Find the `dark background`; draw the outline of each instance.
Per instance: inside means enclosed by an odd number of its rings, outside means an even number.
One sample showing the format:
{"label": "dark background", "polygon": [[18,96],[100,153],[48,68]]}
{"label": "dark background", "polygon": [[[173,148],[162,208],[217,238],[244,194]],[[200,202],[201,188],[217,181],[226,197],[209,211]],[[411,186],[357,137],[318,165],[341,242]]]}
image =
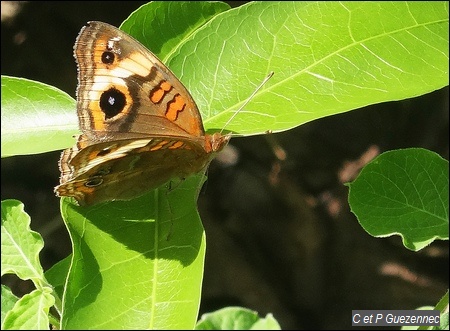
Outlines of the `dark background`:
{"label": "dark background", "polygon": [[[272,313],[284,329],[346,329],[351,326],[351,309],[414,309],[419,306],[436,304],[448,287],[448,241],[439,241],[416,253],[405,250],[398,236],[381,239],[372,238],[362,229],[349,209],[347,201],[348,191],[340,178],[343,173],[354,177],[358,169],[351,168],[374,153],[406,147],[422,147],[437,152],[448,160],[448,87],[417,98],[376,105],[319,120],[279,134],[232,139],[229,151],[239,158],[232,166],[215,159],[208,170],[209,179],[198,199],[208,241],[201,313],[232,305],[239,305],[256,310],[262,315]],[[23,77],[53,85],[74,96],[76,85],[76,66],[72,54],[73,44],[80,29],[88,20],[101,20],[117,26],[144,2],[123,1],[119,2],[22,2],[12,17],[5,17],[5,6],[14,4],[2,2],[2,25],[1,66],[2,74]],[[32,219],[32,229],[42,234],[46,245],[40,257],[46,270],[70,253],[70,242],[59,212],[59,199],[53,195],[53,187],[59,183],[58,152],[1,159],[1,199],[21,199]],[[3,276],[2,283],[7,281],[17,295],[30,291],[30,284]],[[288,155],[284,161],[277,158],[275,152],[281,149]],[[241,2],[229,2],[234,7]]]}

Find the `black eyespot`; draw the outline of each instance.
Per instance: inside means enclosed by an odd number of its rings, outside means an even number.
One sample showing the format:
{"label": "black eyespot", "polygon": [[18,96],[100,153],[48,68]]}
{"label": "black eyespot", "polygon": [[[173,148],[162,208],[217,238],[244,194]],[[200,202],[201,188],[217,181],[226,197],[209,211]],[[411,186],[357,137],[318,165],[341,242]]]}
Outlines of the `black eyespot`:
{"label": "black eyespot", "polygon": [[104,51],[101,58],[102,63],[107,64],[111,64],[113,63],[115,59],[115,55],[114,53],[109,51]]}
{"label": "black eyespot", "polygon": [[90,179],[83,184],[87,187],[95,187],[101,185],[103,183],[103,179],[101,177],[97,177],[93,176],[94,177],[90,177]]}
{"label": "black eyespot", "polygon": [[110,89],[106,91],[101,95],[100,102],[100,108],[104,113],[106,119],[112,118],[121,112],[124,108],[126,104],[126,98],[124,94],[120,91],[114,88],[110,88]]}

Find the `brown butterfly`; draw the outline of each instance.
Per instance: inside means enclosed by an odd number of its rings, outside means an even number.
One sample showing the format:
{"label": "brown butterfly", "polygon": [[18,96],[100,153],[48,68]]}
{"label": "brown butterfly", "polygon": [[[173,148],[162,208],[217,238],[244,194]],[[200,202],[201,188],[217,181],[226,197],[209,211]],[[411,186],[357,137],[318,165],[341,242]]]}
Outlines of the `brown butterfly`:
{"label": "brown butterfly", "polygon": [[132,199],[160,186],[175,178],[185,178],[205,168],[218,152],[224,148],[231,137],[220,133],[205,134],[200,113],[193,99],[187,90],[171,71],[151,52],[136,40],[122,31],[108,24],[100,22],[89,22],[80,32],[75,44],[74,53],[78,66],[77,111],[81,133],[74,147],[63,151],[59,164],[61,173],[60,185],[55,188],[56,195],[74,197],[80,205],[90,205],[106,201]]}

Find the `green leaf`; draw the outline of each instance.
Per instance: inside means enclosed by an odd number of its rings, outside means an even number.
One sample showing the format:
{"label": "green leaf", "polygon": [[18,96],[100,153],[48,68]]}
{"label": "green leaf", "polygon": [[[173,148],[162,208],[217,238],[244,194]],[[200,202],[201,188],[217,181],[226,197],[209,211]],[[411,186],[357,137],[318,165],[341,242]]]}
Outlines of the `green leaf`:
{"label": "green leaf", "polygon": [[25,295],[17,301],[12,310],[11,310],[6,314],[5,319],[2,325],[2,330],[49,330],[49,320],[48,316],[50,307],[54,304],[54,299],[51,293],[52,289],[45,287],[41,289],[37,289],[30,293]]}
{"label": "green leaf", "polygon": [[64,199],[62,203],[62,214],[69,230],[73,246],[73,255],[63,305],[64,315],[60,326],[65,329],[193,329],[197,320],[200,298],[205,248],[205,238],[202,225],[196,207],[197,194],[202,177],[196,176],[188,179],[170,190],[155,190],[133,201],[120,201],[101,204],[90,207],[78,207]]}
{"label": "green leaf", "polygon": [[449,175],[448,162],[435,153],[423,149],[413,148],[387,152],[382,154],[366,165],[354,182],[350,184],[349,201],[351,209],[364,229],[373,236],[384,237],[396,234],[401,236],[404,244],[408,249],[419,250],[429,244],[435,239],[449,239],[449,216],[448,212],[449,196]]}
{"label": "green leaf", "polygon": [[257,312],[245,308],[237,307],[227,307],[211,313],[204,314],[195,328],[197,330],[281,330],[281,329],[278,323],[270,313],[264,318],[260,318]]}
{"label": "green leaf", "polygon": [[1,81],[2,88],[1,99],[2,103],[1,122],[1,149],[2,157],[15,155],[34,154],[61,149],[73,144],[73,140],[71,136],[77,132],[75,101],[70,96],[54,87],[41,83],[21,78],[2,76]]}
{"label": "green leaf", "polygon": [[13,273],[23,280],[31,279],[38,288],[46,285],[42,267],[39,260],[39,253],[42,249],[44,245],[42,238],[39,233],[35,232],[30,229],[30,219],[29,214],[25,213],[23,204],[19,201],[15,200],[5,200],[1,202],[2,214],[1,239],[1,250],[2,254],[1,263],[1,275],[9,273]]}
{"label": "green leaf", "polygon": [[[15,304],[19,299],[20,298],[16,297],[8,287],[2,284],[1,287],[1,325],[3,325],[3,322],[6,315],[8,311],[9,311],[13,308]],[[3,331],[3,326],[2,329]]]}
{"label": "green leaf", "polygon": [[[190,36],[168,60],[167,64],[189,89],[201,110],[206,128],[212,130],[226,129],[244,135],[260,134],[270,130],[274,132],[286,130],[316,119],[377,103],[414,97],[447,86],[449,81],[448,65],[448,2],[251,2],[216,16]],[[231,117],[243,104],[270,71],[276,73],[231,123],[226,124]],[[146,33],[153,33],[146,28]]]}

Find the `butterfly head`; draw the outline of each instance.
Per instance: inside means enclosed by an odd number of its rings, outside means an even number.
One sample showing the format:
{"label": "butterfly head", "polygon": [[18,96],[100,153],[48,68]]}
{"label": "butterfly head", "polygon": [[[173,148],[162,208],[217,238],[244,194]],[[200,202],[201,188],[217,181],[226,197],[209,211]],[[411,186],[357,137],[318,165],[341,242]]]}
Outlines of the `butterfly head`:
{"label": "butterfly head", "polygon": [[221,151],[228,143],[231,137],[231,135],[224,135],[218,132],[215,133],[211,135],[206,135],[206,143],[205,150],[212,153],[217,153]]}

